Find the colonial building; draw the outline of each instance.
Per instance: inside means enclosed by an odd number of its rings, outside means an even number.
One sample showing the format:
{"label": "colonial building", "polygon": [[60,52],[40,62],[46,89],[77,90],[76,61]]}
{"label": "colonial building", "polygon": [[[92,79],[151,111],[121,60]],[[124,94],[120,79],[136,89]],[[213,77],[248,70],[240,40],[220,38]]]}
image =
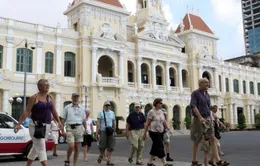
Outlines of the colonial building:
{"label": "colonial building", "polygon": [[[70,102],[72,92],[80,92],[82,103],[92,111],[92,116],[96,118],[97,112],[102,109],[104,101],[110,100],[116,116],[125,118],[133,108],[133,102],[141,102],[145,113],[151,109],[154,98],[159,97],[163,98],[164,107],[168,112],[168,120],[170,124],[173,117],[180,122],[179,128],[184,128],[184,118],[190,115],[190,95],[192,91],[198,88],[198,78],[207,77],[210,81],[209,93],[212,100],[212,104],[216,104],[222,108],[222,116],[235,127],[237,123],[238,115],[243,111],[249,128],[253,124],[255,115],[260,110],[260,69],[242,66],[237,64],[225,62],[217,58],[217,37],[200,16],[188,12],[176,30],[169,30],[162,8],[162,0],[137,0],[136,13],[132,15],[126,10],[118,0],[75,0],[64,13],[68,19],[68,28],[63,30],[60,26],[52,27],[4,18],[0,18],[0,58],[1,110],[9,113],[17,119],[22,110],[22,105],[15,101],[9,104],[9,98],[15,98],[23,95],[24,65],[28,63],[27,92],[28,97],[37,92],[36,82],[41,78],[47,78],[51,84],[51,90],[58,112],[62,113],[64,105]],[[29,49],[32,43],[37,45],[35,50]],[[120,127],[124,128],[124,123],[120,123]],[[28,50],[24,45],[27,40]]]}

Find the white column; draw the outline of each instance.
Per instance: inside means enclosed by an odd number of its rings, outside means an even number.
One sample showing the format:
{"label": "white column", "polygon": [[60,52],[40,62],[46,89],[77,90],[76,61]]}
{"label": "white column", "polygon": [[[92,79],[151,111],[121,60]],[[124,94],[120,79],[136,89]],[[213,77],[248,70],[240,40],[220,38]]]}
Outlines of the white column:
{"label": "white column", "polygon": [[56,93],[55,100],[55,105],[58,115],[61,116],[62,115],[61,106],[61,100],[60,102],[61,98],[61,94],[60,93]]}
{"label": "white column", "polygon": [[254,94],[257,98],[258,95],[258,92],[257,81],[255,79],[254,84]]}
{"label": "white column", "polygon": [[224,73],[222,73],[222,92],[226,92],[226,83],[225,78],[226,80]]}
{"label": "white column", "polygon": [[247,94],[250,94],[250,81],[248,79],[246,82],[246,90]]}
{"label": "white column", "polygon": [[120,52],[119,57],[119,62],[120,70],[119,68],[120,75],[121,85],[124,85],[124,74],[125,70],[124,61],[124,53],[122,52]]}
{"label": "white column", "polygon": [[237,108],[235,103],[233,106],[233,110],[234,116],[233,114],[234,118],[234,124],[238,124],[238,121]]}
{"label": "white column", "polygon": [[251,124],[255,124],[255,120],[254,109],[254,105],[251,105]]}
{"label": "white column", "polygon": [[170,90],[170,79],[169,68],[170,62],[166,61],[165,66],[165,72],[166,76],[165,81],[167,91],[169,88]]}
{"label": "white column", "polygon": [[243,81],[242,76],[240,76],[239,83],[239,93],[241,94],[245,93],[243,91]]}
{"label": "white column", "polygon": [[97,48],[96,47],[92,47],[91,51],[92,49],[92,84],[95,84],[96,83],[97,69]]}
{"label": "white column", "polygon": [[142,57],[137,57],[137,69],[136,67],[137,71],[137,75],[138,87],[140,90],[142,88],[141,75],[142,74],[141,71],[141,65]]}
{"label": "white column", "polygon": [[251,124],[251,114],[250,105],[247,105],[247,123],[250,124]]}
{"label": "white column", "polygon": [[57,56],[56,61],[56,73],[57,75],[61,75],[62,71],[62,45],[56,45],[56,58]]}
{"label": "white column", "polygon": [[8,111],[8,103],[9,105],[8,100],[8,94],[9,90],[4,89],[3,91],[2,102],[2,112],[3,112],[7,113]]}
{"label": "white column", "polygon": [[214,69],[214,78],[215,82],[214,85],[215,83],[215,88],[218,89],[219,89],[219,84],[218,79],[219,81],[217,69]]}
{"label": "white column", "polygon": [[155,59],[153,59],[152,62],[152,83],[153,89],[157,89],[156,82],[156,64],[157,60]]}
{"label": "white column", "polygon": [[178,75],[179,89],[181,91],[183,91],[182,76],[182,67],[179,63],[178,65]]}
{"label": "white column", "polygon": [[39,42],[38,40],[37,45],[37,60],[36,73],[38,74],[42,74],[43,73],[42,68],[42,63],[43,65],[42,60],[43,60],[42,57],[42,50],[43,42]]}
{"label": "white column", "polygon": [[234,92],[233,83],[233,79],[231,73],[229,76],[229,90],[232,94]]}
{"label": "white column", "polygon": [[229,109],[230,113],[229,111],[230,124],[233,125],[234,124],[233,113],[233,104],[231,104],[229,105]]}
{"label": "white column", "polygon": [[6,59],[7,57],[6,65],[6,69],[12,71],[13,71],[13,37],[6,37],[7,43],[7,54]]}
{"label": "white column", "polygon": [[201,79],[202,77],[202,67],[200,65],[198,68],[198,76],[199,74],[198,78]]}

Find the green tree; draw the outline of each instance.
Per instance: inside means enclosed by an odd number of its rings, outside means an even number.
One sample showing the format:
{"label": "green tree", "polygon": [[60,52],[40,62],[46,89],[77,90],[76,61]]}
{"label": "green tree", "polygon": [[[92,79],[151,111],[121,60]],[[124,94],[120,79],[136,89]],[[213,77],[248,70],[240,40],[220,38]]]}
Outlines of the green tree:
{"label": "green tree", "polygon": [[190,129],[191,123],[191,117],[190,116],[186,116],[184,120],[185,122],[186,128],[189,129]]}
{"label": "green tree", "polygon": [[236,126],[240,129],[245,129],[247,127],[246,124],[246,119],[243,113],[240,113],[238,117],[238,126]]}
{"label": "green tree", "polygon": [[258,114],[260,113],[256,114],[255,119],[255,126],[256,128],[260,128],[260,114]]}

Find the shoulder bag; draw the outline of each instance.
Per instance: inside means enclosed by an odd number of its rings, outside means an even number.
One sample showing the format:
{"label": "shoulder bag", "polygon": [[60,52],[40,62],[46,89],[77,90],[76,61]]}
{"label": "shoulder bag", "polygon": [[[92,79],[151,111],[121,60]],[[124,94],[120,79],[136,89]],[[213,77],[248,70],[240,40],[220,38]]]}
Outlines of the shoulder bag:
{"label": "shoulder bag", "polygon": [[[46,134],[46,124],[41,123],[43,122],[35,121],[37,122],[33,121],[34,125],[35,123],[35,128],[34,135],[33,135],[36,139],[40,139],[45,138]],[[47,120],[47,112],[49,101],[49,95],[47,95],[46,98],[47,103],[46,104],[45,120]]]}
{"label": "shoulder bag", "polygon": [[112,127],[108,126],[107,125],[105,112],[103,109],[104,120],[105,124],[105,129],[107,136],[111,136],[114,132],[114,129]]}

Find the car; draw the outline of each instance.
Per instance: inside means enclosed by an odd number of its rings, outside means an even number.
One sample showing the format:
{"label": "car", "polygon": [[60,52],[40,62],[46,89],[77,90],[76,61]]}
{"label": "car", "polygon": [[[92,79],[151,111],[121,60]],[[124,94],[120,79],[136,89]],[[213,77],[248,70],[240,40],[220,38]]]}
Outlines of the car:
{"label": "car", "polygon": [[[11,155],[18,159],[21,159],[26,158],[32,147],[32,140],[29,133],[29,129],[21,125],[21,129],[16,133],[14,133],[14,128],[18,122],[12,117],[6,113],[0,112],[0,156],[11,156]],[[48,135],[48,139],[46,141],[46,151],[50,151],[52,150],[54,146],[54,142],[51,137],[52,136]]]}

